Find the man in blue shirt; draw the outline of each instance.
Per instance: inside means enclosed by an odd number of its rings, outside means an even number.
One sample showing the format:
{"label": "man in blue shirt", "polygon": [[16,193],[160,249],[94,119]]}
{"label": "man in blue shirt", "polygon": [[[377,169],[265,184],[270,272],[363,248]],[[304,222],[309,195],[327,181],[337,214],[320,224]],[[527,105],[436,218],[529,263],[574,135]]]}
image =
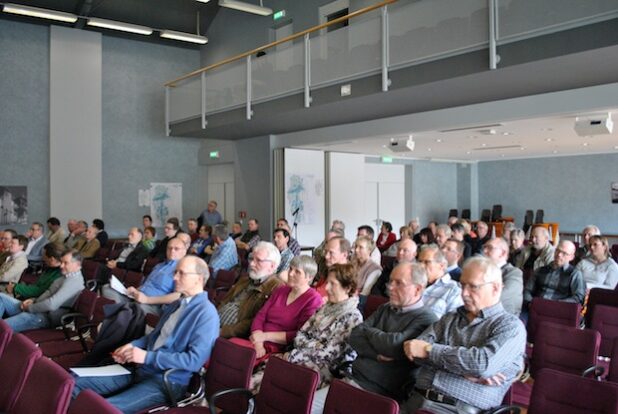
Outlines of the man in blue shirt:
{"label": "man in blue shirt", "polygon": [[180,260],[174,274],[174,292],[180,299],[168,306],[153,332],[115,350],[112,355],[115,361],[120,364],[131,363],[137,364],[138,368],[134,374],[94,377],[78,377],[73,392],[73,399],[84,389],[90,389],[104,396],[125,390],[108,398],[109,402],[125,413],[134,413],[155,405],[167,402],[163,378],[165,370],[175,368],[179,370],[170,375],[171,386],[170,390],[178,400],[184,393],[192,372],[198,371],[209,358],[216,339],[219,334],[219,317],[203,288],[209,277],[208,265],[201,259],[194,256],[188,256]]}
{"label": "man in blue shirt", "polygon": [[207,209],[203,211],[198,219],[198,229],[203,225],[209,225],[212,227],[223,222],[223,219],[220,213],[216,210],[217,206],[217,201],[211,200],[208,204]]}
{"label": "man in blue shirt", "polygon": [[217,271],[221,269],[228,270],[237,265],[238,263],[238,257],[236,245],[233,239],[229,235],[226,226],[220,224],[213,227],[213,237],[217,246],[212,254],[210,262],[210,266],[213,270],[212,278],[216,278]]}
{"label": "man in blue shirt", "polygon": [[155,266],[143,284],[137,289],[133,287],[129,287],[125,295],[118,292],[109,285],[104,286],[102,292],[103,296],[113,300],[117,303],[127,303],[132,299],[141,304],[141,306],[145,313],[160,314],[162,305],[171,303],[178,299],[179,295],[174,289],[174,273],[178,261],[185,257],[187,249],[185,243],[178,238],[172,238],[167,245],[167,260]]}

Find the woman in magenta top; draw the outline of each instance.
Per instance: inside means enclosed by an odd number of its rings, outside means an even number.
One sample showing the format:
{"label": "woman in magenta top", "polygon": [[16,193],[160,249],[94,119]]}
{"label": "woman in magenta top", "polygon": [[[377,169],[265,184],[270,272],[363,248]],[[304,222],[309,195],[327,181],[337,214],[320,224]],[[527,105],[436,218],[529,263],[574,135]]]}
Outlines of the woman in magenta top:
{"label": "woman in magenta top", "polygon": [[250,341],[254,344],[258,359],[268,353],[283,352],[288,344],[292,343],[299,329],[316,311],[323,303],[322,297],[309,285],[317,272],[317,264],[310,256],[297,256],[291,261],[287,284],[275,290],[255,317],[251,327]]}
{"label": "woman in magenta top", "polygon": [[376,247],[380,250],[381,253],[384,253],[390,246],[396,242],[396,235],[392,231],[392,226],[390,222],[384,221],[381,227],[381,230],[376,243]]}

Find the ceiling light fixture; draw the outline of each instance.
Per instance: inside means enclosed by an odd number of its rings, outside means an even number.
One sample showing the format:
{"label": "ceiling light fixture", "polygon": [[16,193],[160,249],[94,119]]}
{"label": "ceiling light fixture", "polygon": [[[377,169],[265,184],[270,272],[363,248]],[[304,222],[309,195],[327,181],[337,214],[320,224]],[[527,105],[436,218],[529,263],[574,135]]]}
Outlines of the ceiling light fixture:
{"label": "ceiling light fixture", "polygon": [[198,2],[207,3],[211,0],[197,0]]}
{"label": "ceiling light fixture", "polygon": [[160,33],[160,37],[170,39],[183,41],[200,44],[204,44],[208,43],[207,37],[203,36],[169,30],[162,30]]}
{"label": "ceiling light fixture", "polygon": [[109,20],[96,18],[89,18],[87,24],[87,25],[96,27],[109,29],[123,31],[137,34],[148,35],[152,34],[153,30],[149,27],[131,24]]}
{"label": "ceiling light fixture", "polygon": [[262,0],[260,0],[260,5],[253,4],[242,1],[234,0],[219,0],[219,6],[246,12],[263,16],[268,16],[272,14],[273,10],[267,7],[263,7]]}
{"label": "ceiling light fixture", "polygon": [[43,18],[48,19],[72,23],[76,22],[78,18],[77,15],[69,13],[55,11],[41,8],[20,5],[9,3],[5,3],[3,7],[3,12],[9,13],[33,17]]}
{"label": "ceiling light fixture", "polygon": [[547,142],[551,142],[554,140],[552,138],[548,138],[544,140]]}

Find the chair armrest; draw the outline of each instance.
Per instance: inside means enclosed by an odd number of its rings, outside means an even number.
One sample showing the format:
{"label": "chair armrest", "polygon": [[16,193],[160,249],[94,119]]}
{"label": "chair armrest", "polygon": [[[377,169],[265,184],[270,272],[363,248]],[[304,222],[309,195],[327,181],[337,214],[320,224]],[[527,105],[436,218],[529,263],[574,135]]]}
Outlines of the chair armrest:
{"label": "chair armrest", "polygon": [[255,397],[251,391],[247,389],[243,388],[231,388],[233,389],[224,390],[213,394],[210,398],[208,402],[211,414],[217,414],[216,401],[218,398],[229,394],[239,394],[246,398],[249,403],[247,413],[253,413],[254,409],[254,401]]}
{"label": "chair armrest", "polygon": [[601,376],[605,373],[605,368],[601,366],[595,365],[593,365],[583,371],[581,375],[583,377],[588,377],[592,374],[594,378],[600,381]]}
{"label": "chair armrest", "polygon": [[506,406],[501,406],[496,408],[489,411],[490,414],[501,414],[505,413],[516,414],[520,414],[521,412],[521,407],[514,405],[510,405]]}
{"label": "chair armrest", "polygon": [[[199,380],[196,389],[187,389],[187,395],[182,399],[178,401],[177,400],[172,391],[170,375],[178,371],[185,371],[182,369],[176,368],[166,370],[163,377],[165,390],[167,395],[167,398],[170,403],[169,407],[165,407],[162,409],[166,409],[170,407],[183,407],[194,403],[202,399],[205,395],[204,368],[201,368],[199,372],[193,373],[199,377]],[[158,409],[153,409],[148,412],[158,411]],[[163,407],[157,407],[160,409]]]}

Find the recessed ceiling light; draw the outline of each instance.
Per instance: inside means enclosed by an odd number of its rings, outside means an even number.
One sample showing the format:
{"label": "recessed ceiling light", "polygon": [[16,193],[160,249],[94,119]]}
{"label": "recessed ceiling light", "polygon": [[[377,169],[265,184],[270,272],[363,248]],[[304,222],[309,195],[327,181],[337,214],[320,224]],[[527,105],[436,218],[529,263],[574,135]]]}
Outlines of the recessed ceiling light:
{"label": "recessed ceiling light", "polygon": [[486,143],[482,143],[481,145],[482,147],[486,147],[488,145]]}
{"label": "recessed ceiling light", "polygon": [[382,148],[387,148],[387,146],[386,145],[382,145]]}
{"label": "recessed ceiling light", "polygon": [[502,135],[505,136],[513,135],[513,133],[509,132],[503,132]]}
{"label": "recessed ceiling light", "polygon": [[501,157],[504,158],[505,156],[505,154],[501,154]]}
{"label": "recessed ceiling light", "polygon": [[618,146],[614,146],[614,150],[618,150]]}
{"label": "recessed ceiling light", "polygon": [[523,147],[520,147],[521,152],[522,151],[525,150],[525,147],[521,146]]}
{"label": "recessed ceiling light", "polygon": [[546,132],[552,131],[554,129],[550,128],[541,128],[541,131]]}
{"label": "recessed ceiling light", "polygon": [[554,140],[551,138],[546,138],[545,141],[547,142],[551,142]]}
{"label": "recessed ceiling light", "polygon": [[475,135],[470,135],[466,138],[474,139],[478,137]]}
{"label": "recessed ceiling light", "polygon": [[590,143],[584,142],[582,145],[585,147],[587,147],[589,144]]}
{"label": "recessed ceiling light", "polygon": [[471,154],[471,151],[467,151],[466,154],[469,154],[467,155]]}
{"label": "recessed ceiling light", "polygon": [[430,152],[433,150],[430,148],[428,148],[427,151]]}
{"label": "recessed ceiling light", "polygon": [[437,139],[436,140],[437,143],[441,143],[442,141],[443,140],[439,138]]}
{"label": "recessed ceiling light", "polygon": [[559,151],[555,150],[554,149],[553,154],[557,154],[558,152]]}

